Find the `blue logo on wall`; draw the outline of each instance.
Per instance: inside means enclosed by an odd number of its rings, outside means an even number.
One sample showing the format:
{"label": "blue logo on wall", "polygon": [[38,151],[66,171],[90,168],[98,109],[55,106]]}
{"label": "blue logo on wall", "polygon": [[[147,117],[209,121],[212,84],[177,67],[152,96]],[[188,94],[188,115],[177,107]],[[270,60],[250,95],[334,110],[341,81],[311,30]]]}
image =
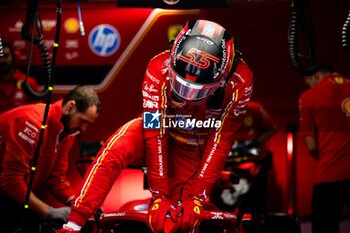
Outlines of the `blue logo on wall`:
{"label": "blue logo on wall", "polygon": [[101,56],[109,56],[115,53],[117,50],[120,44],[120,37],[118,32],[113,26],[106,24],[102,24],[97,26],[90,32],[89,39],[89,44],[90,48],[96,55]]}
{"label": "blue logo on wall", "polygon": [[143,115],[143,128],[146,129],[160,129],[161,123],[161,113],[160,115],[159,111],[155,111],[157,112],[144,112]]}

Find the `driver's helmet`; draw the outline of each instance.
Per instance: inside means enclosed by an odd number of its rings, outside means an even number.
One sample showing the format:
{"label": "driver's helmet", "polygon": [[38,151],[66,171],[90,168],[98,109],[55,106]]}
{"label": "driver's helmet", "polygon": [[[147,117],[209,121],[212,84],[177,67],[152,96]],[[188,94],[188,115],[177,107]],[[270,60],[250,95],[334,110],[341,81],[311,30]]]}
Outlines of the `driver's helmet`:
{"label": "driver's helmet", "polygon": [[182,31],[178,34],[174,43],[171,49],[169,68],[170,81],[172,92],[181,99],[188,101],[198,101],[206,99],[209,96],[222,84],[230,72],[234,58],[234,38],[221,26],[215,22],[204,20],[193,20],[186,23]]}

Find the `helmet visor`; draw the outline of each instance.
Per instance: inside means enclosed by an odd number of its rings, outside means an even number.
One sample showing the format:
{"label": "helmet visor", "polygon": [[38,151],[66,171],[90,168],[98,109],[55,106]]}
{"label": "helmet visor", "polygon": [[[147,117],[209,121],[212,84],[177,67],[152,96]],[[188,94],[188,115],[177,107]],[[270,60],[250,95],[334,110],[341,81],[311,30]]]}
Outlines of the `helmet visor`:
{"label": "helmet visor", "polygon": [[170,66],[170,82],[172,90],[173,91],[179,96],[184,99],[190,101],[197,101],[202,100],[210,95],[220,86],[220,82],[218,82],[210,84],[206,84],[194,83],[183,78],[173,69],[171,65]]}

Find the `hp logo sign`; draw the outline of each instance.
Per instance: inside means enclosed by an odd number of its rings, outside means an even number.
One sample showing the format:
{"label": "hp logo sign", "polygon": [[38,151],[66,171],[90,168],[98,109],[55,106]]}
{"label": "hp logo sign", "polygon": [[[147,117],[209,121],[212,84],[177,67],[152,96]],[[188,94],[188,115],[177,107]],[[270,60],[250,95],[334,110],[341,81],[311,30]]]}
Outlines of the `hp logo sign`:
{"label": "hp logo sign", "polygon": [[90,48],[96,55],[101,56],[109,56],[115,53],[117,50],[120,44],[120,36],[118,32],[113,26],[106,24],[102,24],[97,26],[90,32],[89,39],[89,44]]}

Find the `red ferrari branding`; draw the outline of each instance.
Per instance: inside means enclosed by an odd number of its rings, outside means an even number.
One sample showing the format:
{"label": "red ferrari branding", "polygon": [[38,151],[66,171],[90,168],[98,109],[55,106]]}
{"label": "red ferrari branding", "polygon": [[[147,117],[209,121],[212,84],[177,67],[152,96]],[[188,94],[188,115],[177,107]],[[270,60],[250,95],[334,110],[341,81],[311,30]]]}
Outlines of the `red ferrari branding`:
{"label": "red ferrari branding", "polygon": [[219,63],[220,59],[210,54],[204,52],[200,50],[193,48],[191,48],[190,51],[187,52],[185,56],[181,55],[179,58],[179,59],[199,68],[204,69],[208,68],[210,65],[211,61],[213,61],[217,63]]}

